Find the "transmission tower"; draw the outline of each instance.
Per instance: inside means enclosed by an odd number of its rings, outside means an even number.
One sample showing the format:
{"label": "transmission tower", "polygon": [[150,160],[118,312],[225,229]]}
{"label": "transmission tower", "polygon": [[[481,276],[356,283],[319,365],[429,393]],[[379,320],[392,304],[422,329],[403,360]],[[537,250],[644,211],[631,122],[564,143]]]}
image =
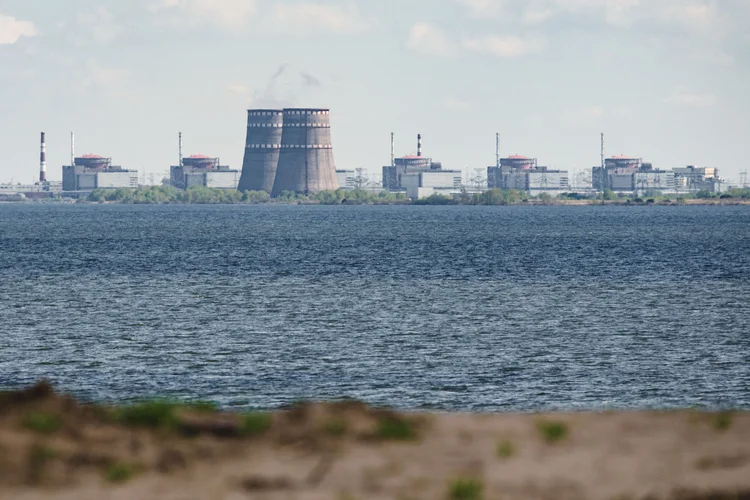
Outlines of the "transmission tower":
{"label": "transmission tower", "polygon": [[366,170],[363,168],[355,168],[356,174],[354,179],[354,183],[357,190],[362,190],[362,188],[368,186],[369,182],[369,178],[367,176]]}
{"label": "transmission tower", "polygon": [[480,168],[474,169],[475,175],[474,177],[470,179],[471,182],[476,189],[481,190],[487,183],[487,179],[485,175],[486,173],[484,169]]}
{"label": "transmission tower", "polygon": [[749,171],[745,170],[740,172],[740,184],[743,189],[744,189],[748,187],[748,172]]}

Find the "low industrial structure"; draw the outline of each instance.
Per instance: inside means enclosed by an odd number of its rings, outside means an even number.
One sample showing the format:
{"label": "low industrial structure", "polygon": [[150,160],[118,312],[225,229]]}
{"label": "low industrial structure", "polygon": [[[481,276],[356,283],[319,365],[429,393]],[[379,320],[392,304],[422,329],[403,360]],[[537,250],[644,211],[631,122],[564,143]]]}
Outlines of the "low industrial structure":
{"label": "low industrial structure", "polygon": [[24,184],[16,183],[0,184],[0,201],[16,201],[28,199],[42,199],[55,197],[60,195],[62,190],[62,184],[58,181],[46,181],[32,184]]}
{"label": "low industrial structure", "polygon": [[234,170],[227,166],[220,165],[220,159],[198,154],[182,159],[181,165],[171,167],[170,172],[170,184],[179,189],[189,189],[195,187],[202,187],[228,189],[237,189],[240,181],[240,171]]}
{"label": "low industrial structure", "polygon": [[675,175],[672,171],[655,169],[651,163],[646,163],[640,158],[624,156],[615,156],[604,160],[604,167],[593,167],[592,172],[592,187],[597,191],[611,190],[617,192],[638,193],[652,190],[674,192],[676,188]]}
{"label": "low industrial structure", "polygon": [[445,170],[440,162],[434,162],[433,159],[422,155],[422,136],[418,134],[417,154],[396,158],[394,154],[394,137],[392,133],[391,150],[391,165],[383,167],[383,188],[392,191],[406,191],[407,198],[418,199],[428,197],[434,194],[444,194],[448,195],[457,193],[461,191],[463,183],[461,171]]}
{"label": "low industrial structure", "polygon": [[354,170],[336,170],[336,174],[340,190],[341,189],[352,190],[357,189],[357,172]]}
{"label": "low industrial structure", "polygon": [[63,166],[63,191],[91,191],[98,189],[138,188],[138,172],[134,170],[128,170],[118,166],[112,165],[112,159],[93,154],[89,154],[74,158],[72,165]]}
{"label": "low industrial structure", "polygon": [[714,193],[719,193],[724,191],[727,187],[719,175],[719,170],[716,168],[688,166],[684,167],[674,168],[676,189],[680,191],[695,192],[705,190]]}
{"label": "low industrial structure", "polygon": [[604,160],[604,166],[592,167],[592,183],[594,190],[599,191],[610,190],[617,193],[634,194],[653,192],[670,193],[687,193],[705,190],[714,193],[722,193],[722,181],[718,174],[718,169],[712,168],[698,168],[691,166],[669,170],[655,169],[651,163],[644,162],[641,158],[622,156],[615,156]]}

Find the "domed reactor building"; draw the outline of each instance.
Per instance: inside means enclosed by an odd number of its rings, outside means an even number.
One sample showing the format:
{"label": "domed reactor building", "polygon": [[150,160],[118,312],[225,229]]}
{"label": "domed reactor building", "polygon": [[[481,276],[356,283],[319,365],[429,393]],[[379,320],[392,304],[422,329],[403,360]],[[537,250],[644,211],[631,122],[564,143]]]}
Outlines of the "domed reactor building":
{"label": "domed reactor building", "polygon": [[248,110],[248,118],[246,142],[242,172],[238,187],[239,191],[264,191],[271,193],[274,186],[281,148],[282,138],[283,110],[257,109]]}
{"label": "domed reactor building", "polygon": [[272,193],[274,197],[286,191],[290,191],[307,195],[328,190],[335,190],[339,189],[332,148],[330,127],[330,113],[328,109],[284,109],[283,114],[283,122],[280,153]]}

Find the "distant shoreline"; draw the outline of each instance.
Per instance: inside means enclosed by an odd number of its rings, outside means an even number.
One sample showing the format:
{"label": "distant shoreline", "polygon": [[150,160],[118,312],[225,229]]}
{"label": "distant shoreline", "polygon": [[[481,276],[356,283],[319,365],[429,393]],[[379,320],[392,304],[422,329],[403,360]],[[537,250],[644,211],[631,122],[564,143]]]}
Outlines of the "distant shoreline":
{"label": "distant shoreline", "polygon": [[672,200],[648,202],[634,202],[630,200],[555,200],[542,202],[538,200],[527,200],[519,202],[492,204],[494,205],[469,203],[423,203],[410,201],[388,202],[362,202],[346,200],[340,203],[325,203],[313,200],[295,201],[239,202],[235,203],[227,202],[145,202],[111,201],[94,202],[85,200],[63,199],[50,199],[48,200],[0,200],[0,205],[84,205],[88,206],[101,205],[176,205],[180,206],[197,205],[231,206],[242,205],[317,206],[334,206],[338,205],[357,206],[497,206],[630,206],[634,207],[653,206],[750,206],[750,200],[739,199],[735,200],[715,200],[691,199],[678,201]]}
{"label": "distant shoreline", "polygon": [[293,192],[284,192],[273,198],[265,191],[241,191],[201,187],[181,190],[168,186],[152,186],[140,188],[98,189],[87,194],[82,192],[80,198],[64,197],[59,193],[46,197],[0,196],[0,203],[51,203],[74,204],[154,204],[209,205],[266,204],[299,205],[442,205],[522,206],[526,205],[559,206],[590,206],[594,205],[631,206],[732,205],[750,205],[750,189],[733,189],[723,193],[714,193],[707,190],[681,194],[665,194],[655,191],[648,191],[632,195],[619,194],[609,190],[597,195],[567,192],[554,196],[546,192],[533,196],[524,191],[495,189],[479,192],[460,191],[449,196],[437,193],[425,198],[414,200],[407,198],[404,192],[360,190],[348,190],[324,191],[306,195]]}

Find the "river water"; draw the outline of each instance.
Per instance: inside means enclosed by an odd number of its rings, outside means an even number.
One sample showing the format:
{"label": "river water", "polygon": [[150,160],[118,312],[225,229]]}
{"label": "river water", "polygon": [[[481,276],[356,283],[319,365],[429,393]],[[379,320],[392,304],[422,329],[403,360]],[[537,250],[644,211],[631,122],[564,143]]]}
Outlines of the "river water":
{"label": "river water", "polygon": [[154,396],[210,400],[231,408],[272,408],[297,400],[348,397],[401,408],[473,411],[511,411],[693,407],[750,409],[750,210],[746,207],[624,207],[116,206],[0,205],[0,388],[18,388],[47,377],[61,389],[87,400],[117,402]]}

